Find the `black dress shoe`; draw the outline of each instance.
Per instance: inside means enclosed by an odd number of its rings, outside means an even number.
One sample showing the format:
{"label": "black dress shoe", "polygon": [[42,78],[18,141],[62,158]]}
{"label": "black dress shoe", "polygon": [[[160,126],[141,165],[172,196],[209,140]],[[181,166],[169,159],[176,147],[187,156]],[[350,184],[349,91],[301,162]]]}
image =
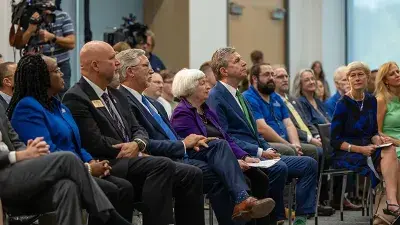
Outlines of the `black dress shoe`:
{"label": "black dress shoe", "polygon": [[318,216],[332,216],[335,212],[335,211],[332,207],[328,206],[319,205],[318,208]]}

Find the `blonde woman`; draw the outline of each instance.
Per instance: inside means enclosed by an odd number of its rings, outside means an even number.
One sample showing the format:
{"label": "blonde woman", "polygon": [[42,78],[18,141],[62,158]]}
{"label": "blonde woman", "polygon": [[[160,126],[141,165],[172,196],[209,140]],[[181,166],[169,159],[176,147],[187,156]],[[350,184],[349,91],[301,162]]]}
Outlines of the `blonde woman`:
{"label": "blonde woman", "polygon": [[388,139],[380,136],[378,132],[377,119],[377,101],[374,96],[366,92],[367,85],[370,74],[370,70],[368,66],[361,62],[352,62],[347,67],[346,77],[349,81],[351,90],[340,99],[336,106],[331,125],[331,144],[334,149],[332,158],[334,167],[352,170],[364,176],[370,177],[374,188],[380,181],[380,177],[377,171],[381,171],[386,184],[387,206],[383,210],[385,214],[396,216],[400,215],[400,208],[397,197],[397,186],[400,174],[399,163],[396,157],[395,147],[391,146],[380,148],[378,146],[388,141]]}
{"label": "blonde woman", "polygon": [[399,120],[400,116],[400,73],[398,65],[394,62],[387,62],[380,67],[376,78],[376,94],[378,106],[377,115],[378,129],[381,134],[390,138],[390,142],[394,143],[396,145],[396,149],[397,157],[400,158],[400,124]]}

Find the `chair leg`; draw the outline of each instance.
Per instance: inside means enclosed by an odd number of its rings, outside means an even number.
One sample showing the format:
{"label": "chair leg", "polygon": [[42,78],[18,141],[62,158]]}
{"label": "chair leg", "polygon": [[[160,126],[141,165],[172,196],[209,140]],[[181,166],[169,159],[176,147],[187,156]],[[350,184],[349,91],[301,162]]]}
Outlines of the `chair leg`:
{"label": "chair leg", "polygon": [[370,198],[371,193],[370,191],[371,187],[368,187],[368,192],[366,202],[366,209],[367,209],[366,213],[367,211],[366,215],[367,217],[370,216],[370,210],[369,206],[371,205]]}
{"label": "chair leg", "polygon": [[292,223],[292,215],[293,201],[294,201],[293,197],[294,193],[295,185],[296,180],[294,179],[293,179],[290,184],[289,187],[289,202],[288,206],[289,208],[288,217],[288,221],[289,225],[293,224]]}
{"label": "chair leg", "polygon": [[334,176],[332,175],[330,176],[330,180],[329,184],[330,182],[329,197],[329,205],[332,206],[333,194],[334,178],[333,180]]}
{"label": "chair leg", "polygon": [[340,215],[341,221],[345,220],[343,218],[343,208],[344,198],[347,182],[347,174],[345,175],[343,175],[342,186],[341,194],[340,209]]}
{"label": "chair leg", "polygon": [[366,193],[367,189],[366,190],[367,186],[367,179],[365,176],[364,181],[363,189],[362,200],[362,216],[365,216],[365,211],[366,207],[365,202]]}
{"label": "chair leg", "polygon": [[213,225],[213,211],[212,206],[210,201],[209,203],[209,225]]}
{"label": "chair leg", "polygon": [[374,214],[373,211],[373,204],[374,198],[372,185],[372,181],[370,182],[369,193],[369,207],[370,221],[370,225],[373,225]]}
{"label": "chair leg", "polygon": [[318,208],[320,196],[322,181],[323,175],[324,174],[320,173],[318,185],[317,194],[315,214],[315,225],[318,225]]}
{"label": "chair leg", "polygon": [[359,194],[359,182],[360,178],[359,180],[360,176],[357,174],[355,174],[356,178],[356,188],[355,195],[356,199],[359,199],[360,195]]}

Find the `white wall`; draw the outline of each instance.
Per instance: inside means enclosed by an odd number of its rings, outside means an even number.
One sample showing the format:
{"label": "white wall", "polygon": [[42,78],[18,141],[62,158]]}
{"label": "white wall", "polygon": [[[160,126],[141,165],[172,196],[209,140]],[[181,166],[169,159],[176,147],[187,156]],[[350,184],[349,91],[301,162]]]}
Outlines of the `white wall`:
{"label": "white wall", "polygon": [[211,59],[212,55],[218,48],[227,46],[228,25],[227,22],[227,10],[228,8],[226,0],[189,0],[189,37],[190,39],[189,44],[190,68],[199,68],[202,63]]}
{"label": "white wall", "polygon": [[[13,48],[9,46],[9,31],[11,24],[11,5],[10,0],[0,0],[0,48],[0,52],[3,56],[5,61],[14,61],[14,57]],[[19,51],[16,51],[17,60],[19,60]]]}
{"label": "white wall", "polygon": [[333,80],[333,74],[335,69],[339,66],[345,64],[345,0],[289,0],[289,58],[290,66],[289,71],[292,78],[301,69],[310,67],[313,61],[318,60],[322,61],[324,71],[332,93],[335,91]]}

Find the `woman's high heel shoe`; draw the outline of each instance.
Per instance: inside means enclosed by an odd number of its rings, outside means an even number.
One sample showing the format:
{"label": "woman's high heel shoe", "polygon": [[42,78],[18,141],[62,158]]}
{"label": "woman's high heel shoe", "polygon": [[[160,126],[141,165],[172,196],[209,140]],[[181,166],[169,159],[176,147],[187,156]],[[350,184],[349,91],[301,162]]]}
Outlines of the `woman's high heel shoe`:
{"label": "woman's high heel shoe", "polygon": [[[394,217],[398,217],[400,214],[400,206],[396,204],[389,204],[387,200],[386,202],[387,206],[387,208],[383,209],[384,214],[394,216]],[[397,207],[397,210],[393,211],[394,210],[389,210],[390,205],[391,206]]]}

